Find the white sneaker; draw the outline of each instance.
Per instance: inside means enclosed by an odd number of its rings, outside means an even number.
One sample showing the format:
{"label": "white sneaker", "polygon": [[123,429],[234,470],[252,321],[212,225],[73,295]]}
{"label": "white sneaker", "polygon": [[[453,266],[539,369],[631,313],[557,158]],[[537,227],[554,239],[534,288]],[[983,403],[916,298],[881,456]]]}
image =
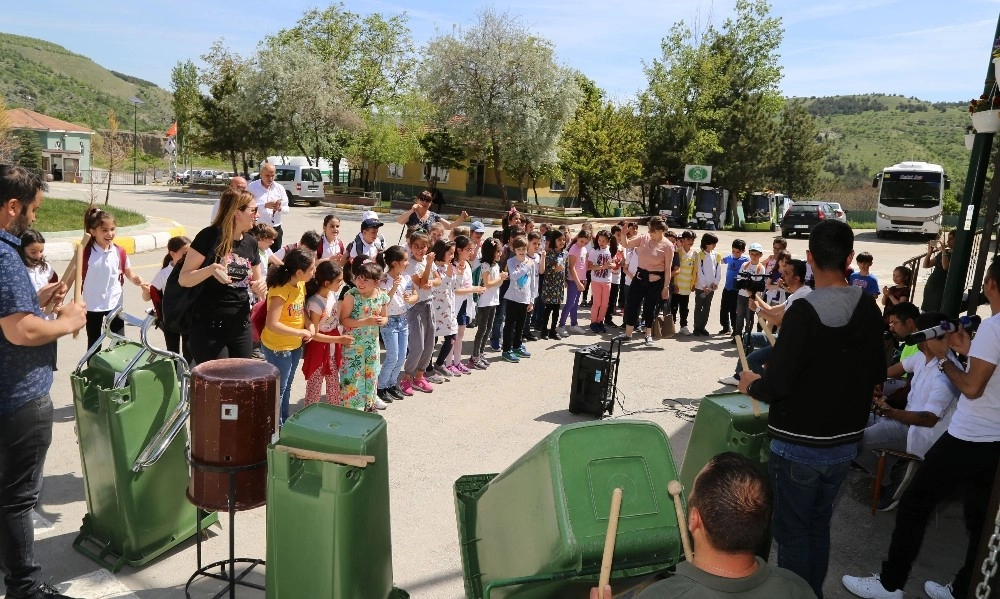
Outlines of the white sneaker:
{"label": "white sneaker", "polygon": [[568,329],[570,333],[577,335],[582,335],[588,333],[584,329],[578,326],[574,325],[575,326],[570,326]]}
{"label": "white sneaker", "polygon": [[653,345],[653,340],[652,336],[648,335],[646,337],[645,335],[644,345],[647,347],[652,347]]}
{"label": "white sneaker", "polygon": [[717,379],[720,384],[732,386],[739,386],[739,380],[733,376],[725,377]]}
{"label": "white sneaker", "polygon": [[691,332],[687,326],[683,327],[679,330],[679,334],[687,336],[691,335]]}
{"label": "white sneaker", "polygon": [[557,332],[559,336],[564,338],[568,337],[570,333],[568,332],[566,327],[564,326],[558,328]]}
{"label": "white sneaker", "polygon": [[925,594],[931,599],[954,599],[952,584],[942,585],[933,581],[926,581],[924,587]]}
{"label": "white sneaker", "polygon": [[881,582],[878,574],[874,574],[870,577],[863,577],[843,576],[842,582],[845,587],[849,591],[855,595],[867,599],[903,599],[904,595],[903,591],[899,589],[895,591],[889,591],[885,589]]}
{"label": "white sneaker", "polygon": [[383,410],[387,409],[388,406],[389,405],[379,398],[376,398],[374,404],[373,402],[373,407],[379,410]]}

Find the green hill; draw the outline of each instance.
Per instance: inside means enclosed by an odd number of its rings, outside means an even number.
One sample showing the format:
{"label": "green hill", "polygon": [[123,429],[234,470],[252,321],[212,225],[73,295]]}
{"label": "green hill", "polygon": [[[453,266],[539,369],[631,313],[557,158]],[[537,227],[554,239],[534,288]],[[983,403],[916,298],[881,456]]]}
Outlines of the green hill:
{"label": "green hill", "polygon": [[108,109],[115,108],[123,127],[132,125],[133,105],[127,99],[135,96],[145,103],[138,108],[138,130],[162,134],[172,121],[171,93],[151,83],[138,78],[108,70],[86,57],[75,54],[56,44],[32,38],[0,33],[0,91],[10,108],[23,107],[61,119],[99,129],[107,128]]}

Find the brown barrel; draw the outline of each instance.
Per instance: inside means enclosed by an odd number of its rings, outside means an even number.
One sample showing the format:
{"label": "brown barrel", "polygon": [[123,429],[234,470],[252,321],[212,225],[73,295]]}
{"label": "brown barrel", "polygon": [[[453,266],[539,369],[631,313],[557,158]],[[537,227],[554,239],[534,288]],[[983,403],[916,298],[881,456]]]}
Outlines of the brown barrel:
{"label": "brown barrel", "polygon": [[191,375],[191,480],[187,494],[191,503],[208,510],[229,510],[230,469],[236,472],[235,510],[251,509],[265,504],[267,473],[267,448],[277,427],[277,406],[279,371],[275,366],[261,360],[245,359],[221,359],[200,364],[193,369]]}

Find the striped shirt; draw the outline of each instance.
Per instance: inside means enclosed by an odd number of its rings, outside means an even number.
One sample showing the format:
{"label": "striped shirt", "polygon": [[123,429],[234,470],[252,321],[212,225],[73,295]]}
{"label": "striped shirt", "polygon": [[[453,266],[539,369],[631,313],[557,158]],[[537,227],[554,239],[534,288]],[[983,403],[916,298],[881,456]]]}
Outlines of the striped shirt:
{"label": "striped shirt", "polygon": [[687,252],[680,250],[678,254],[680,259],[680,269],[674,278],[674,283],[676,287],[676,292],[680,295],[688,295],[691,293],[695,280],[697,264],[697,257],[698,253],[693,248]]}

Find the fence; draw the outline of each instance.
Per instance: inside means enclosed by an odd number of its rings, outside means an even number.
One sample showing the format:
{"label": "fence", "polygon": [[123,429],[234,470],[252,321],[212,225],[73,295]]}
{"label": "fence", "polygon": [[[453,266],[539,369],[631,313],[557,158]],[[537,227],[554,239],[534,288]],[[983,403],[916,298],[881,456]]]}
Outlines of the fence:
{"label": "fence", "polygon": [[[144,171],[130,172],[111,172],[104,170],[79,171],[75,182],[82,183],[107,184],[109,178],[112,185],[146,185],[148,181],[152,180],[151,174]],[[67,177],[64,180],[71,181],[75,180]]]}

